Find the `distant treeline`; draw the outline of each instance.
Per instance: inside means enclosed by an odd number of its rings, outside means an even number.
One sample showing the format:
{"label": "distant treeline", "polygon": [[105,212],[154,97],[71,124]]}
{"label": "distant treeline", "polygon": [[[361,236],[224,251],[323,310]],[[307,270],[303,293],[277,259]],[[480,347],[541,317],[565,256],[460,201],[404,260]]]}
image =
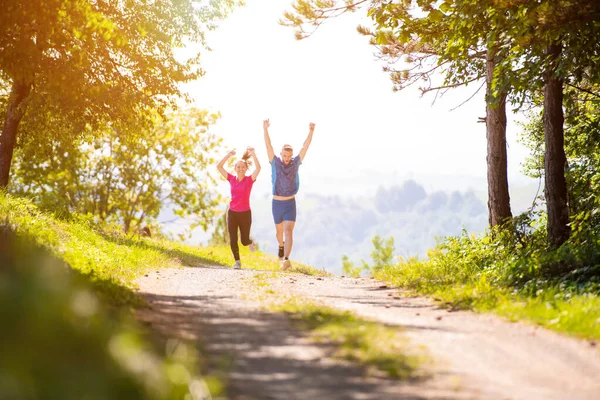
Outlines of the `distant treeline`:
{"label": "distant treeline", "polygon": [[[483,202],[477,198],[473,191],[462,192],[456,191],[451,192],[435,191],[428,194],[423,187],[413,180],[408,180],[402,184],[389,187],[381,187],[371,196],[356,198],[348,198],[307,193],[298,202],[299,217],[295,231],[294,257],[302,262],[337,273],[341,272],[341,258],[344,253],[352,259],[368,258],[372,248],[372,239],[377,234],[383,237],[394,237],[396,252],[401,255],[414,255],[425,256],[427,250],[435,244],[436,237],[441,237],[459,234],[463,228],[470,232],[483,231],[487,224],[487,210]],[[274,230],[266,201],[259,200],[254,202],[253,211],[254,215],[253,234],[266,252],[275,250]]]}

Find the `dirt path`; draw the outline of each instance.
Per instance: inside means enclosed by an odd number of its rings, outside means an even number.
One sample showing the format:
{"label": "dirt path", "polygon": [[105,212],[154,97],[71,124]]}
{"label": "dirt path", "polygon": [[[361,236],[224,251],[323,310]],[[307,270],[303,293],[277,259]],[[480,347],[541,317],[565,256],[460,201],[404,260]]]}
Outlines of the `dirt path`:
{"label": "dirt path", "polygon": [[440,310],[424,298],[400,298],[392,294],[399,292],[373,280],[336,277],[320,278],[301,275],[282,274],[270,282],[274,290],[296,294],[388,324],[403,327],[414,346],[425,345],[434,359],[432,378],[420,381],[400,382],[381,377],[365,376],[362,368],[329,358],[333,349],[326,345],[312,343],[305,333],[294,329],[286,316],[264,311],[249,287],[250,278],[258,272],[245,270],[237,271],[224,267],[209,266],[202,268],[188,268],[155,272],[138,280],[140,291],[146,295],[152,307],[138,311],[139,318],[165,336],[199,340],[212,361],[229,372],[229,398],[238,400],[289,399],[532,399],[600,399],[600,351],[586,342],[563,337],[548,331],[523,324],[511,324],[489,315]]}

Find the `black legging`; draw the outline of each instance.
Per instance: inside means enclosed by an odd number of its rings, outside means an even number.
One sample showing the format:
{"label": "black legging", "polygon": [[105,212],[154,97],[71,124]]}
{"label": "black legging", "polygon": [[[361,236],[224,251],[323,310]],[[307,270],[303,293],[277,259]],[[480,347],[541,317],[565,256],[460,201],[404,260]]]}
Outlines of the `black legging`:
{"label": "black legging", "polygon": [[229,233],[230,244],[231,250],[236,261],[240,259],[239,255],[238,238],[238,227],[241,234],[241,239],[242,245],[247,246],[253,242],[250,238],[250,230],[252,221],[251,210],[239,212],[228,210],[227,224]]}

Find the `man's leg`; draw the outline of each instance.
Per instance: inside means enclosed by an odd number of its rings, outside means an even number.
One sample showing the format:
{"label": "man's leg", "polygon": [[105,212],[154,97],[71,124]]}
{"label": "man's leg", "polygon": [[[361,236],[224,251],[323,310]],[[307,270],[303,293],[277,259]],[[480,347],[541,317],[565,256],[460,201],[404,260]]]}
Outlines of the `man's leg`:
{"label": "man's leg", "polygon": [[276,238],[279,245],[281,248],[284,244],[284,222],[277,224],[275,224],[276,232]]}
{"label": "man's leg", "polygon": [[296,203],[295,198],[286,202],[285,211],[283,217],[283,226],[285,238],[284,260],[287,260],[290,256],[293,244],[293,230],[295,225],[296,217]]}
{"label": "man's leg", "polygon": [[290,255],[292,250],[293,242],[293,230],[295,225],[295,221],[284,221],[283,224],[283,229],[285,237],[284,256],[285,259],[289,258]]}
{"label": "man's leg", "polygon": [[276,230],[276,238],[279,246],[278,253],[278,258],[282,261],[284,256],[284,252],[283,231],[284,233],[283,225],[283,221],[284,209],[282,201],[272,200],[272,210],[274,222]]}

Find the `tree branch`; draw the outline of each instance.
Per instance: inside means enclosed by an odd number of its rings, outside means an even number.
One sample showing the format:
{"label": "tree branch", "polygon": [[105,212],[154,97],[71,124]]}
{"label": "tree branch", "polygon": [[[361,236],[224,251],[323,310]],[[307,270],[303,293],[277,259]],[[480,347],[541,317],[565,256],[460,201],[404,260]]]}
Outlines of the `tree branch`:
{"label": "tree branch", "polygon": [[567,83],[566,85],[576,89],[583,92],[587,93],[595,97],[596,97],[600,98],[600,94],[594,92],[588,89],[580,87],[579,86]]}

